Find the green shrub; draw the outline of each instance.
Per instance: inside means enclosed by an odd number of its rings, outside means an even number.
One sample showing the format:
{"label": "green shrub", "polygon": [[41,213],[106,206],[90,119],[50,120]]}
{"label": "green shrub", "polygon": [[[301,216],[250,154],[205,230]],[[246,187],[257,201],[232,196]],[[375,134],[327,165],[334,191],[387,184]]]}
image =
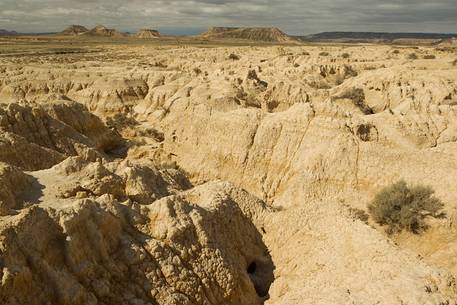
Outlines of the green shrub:
{"label": "green shrub", "polygon": [[443,203],[437,198],[433,196],[434,192],[432,188],[428,186],[419,185],[413,186],[408,186],[404,180],[401,180],[383,189],[377,194],[372,202],[368,206],[368,210],[374,221],[383,226],[387,226],[386,230],[389,234],[402,231],[403,229],[417,234],[427,229],[427,225],[425,221],[427,216],[438,217],[443,215],[441,211],[443,207]]}

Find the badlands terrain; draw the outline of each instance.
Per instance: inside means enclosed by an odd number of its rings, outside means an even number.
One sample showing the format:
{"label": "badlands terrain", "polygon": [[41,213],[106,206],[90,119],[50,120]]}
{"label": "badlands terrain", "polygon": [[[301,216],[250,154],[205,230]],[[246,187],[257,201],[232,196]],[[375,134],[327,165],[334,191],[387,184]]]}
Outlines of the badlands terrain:
{"label": "badlands terrain", "polygon": [[[421,47],[365,44],[302,44],[294,42],[287,45],[202,43],[191,40],[90,40],[67,38],[20,37],[0,39],[0,304],[17,305],[69,304],[196,305],[409,304],[446,305],[457,304],[457,213],[457,51],[455,41]],[[361,217],[377,191],[400,179],[432,186],[445,205],[446,217],[428,220],[430,228],[422,234],[403,233],[390,235],[370,218]],[[91,31],[119,36],[116,32],[100,28]],[[145,30],[142,37],[159,36],[153,31]],[[72,32],[88,32],[85,28],[74,28]]]}

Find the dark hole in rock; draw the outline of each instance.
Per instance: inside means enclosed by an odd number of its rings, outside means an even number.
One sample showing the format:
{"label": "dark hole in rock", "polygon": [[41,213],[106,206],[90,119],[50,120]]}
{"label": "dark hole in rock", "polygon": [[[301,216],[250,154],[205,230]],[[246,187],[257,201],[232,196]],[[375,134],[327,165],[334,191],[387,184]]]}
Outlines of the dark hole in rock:
{"label": "dark hole in rock", "polygon": [[274,266],[271,261],[271,260],[266,257],[261,257],[255,260],[257,261],[252,261],[248,266],[246,270],[254,286],[254,288],[258,296],[264,300],[268,299],[269,295],[269,290],[270,286],[274,279],[273,272]]}
{"label": "dark hole in rock", "polygon": [[257,268],[257,264],[255,262],[251,262],[253,263],[250,263],[247,269],[248,274],[253,274],[255,273]]}

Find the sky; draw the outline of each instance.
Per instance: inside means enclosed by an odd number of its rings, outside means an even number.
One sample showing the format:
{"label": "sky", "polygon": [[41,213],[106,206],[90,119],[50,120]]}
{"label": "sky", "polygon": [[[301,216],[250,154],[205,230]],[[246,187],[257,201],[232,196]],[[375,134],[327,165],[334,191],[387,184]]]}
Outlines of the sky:
{"label": "sky", "polygon": [[457,33],[457,0],[297,0],[162,0],[0,0],[0,29],[14,30],[24,33],[57,32],[72,24],[80,24],[90,28],[98,24],[124,31],[133,32],[141,28],[150,28],[157,29],[164,34],[195,34],[203,31],[210,26],[275,26],[292,35],[303,35],[327,31],[426,32]]}

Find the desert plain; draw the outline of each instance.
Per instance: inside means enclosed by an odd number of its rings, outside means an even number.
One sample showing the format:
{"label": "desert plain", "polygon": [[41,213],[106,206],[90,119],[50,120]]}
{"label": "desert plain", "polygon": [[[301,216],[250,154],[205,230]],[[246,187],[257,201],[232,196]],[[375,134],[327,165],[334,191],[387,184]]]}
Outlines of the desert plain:
{"label": "desert plain", "polygon": [[[457,43],[451,39],[431,44],[336,43],[310,43],[282,40],[277,43],[159,37],[148,31],[137,37],[8,37],[0,38],[0,304],[11,305],[75,304],[188,305],[282,305],[323,304],[446,305],[457,304],[457,213]],[[444,204],[445,217],[426,219],[429,226],[421,235],[405,231],[390,235],[367,214],[367,206],[379,190],[401,179],[412,184],[430,185]]]}

